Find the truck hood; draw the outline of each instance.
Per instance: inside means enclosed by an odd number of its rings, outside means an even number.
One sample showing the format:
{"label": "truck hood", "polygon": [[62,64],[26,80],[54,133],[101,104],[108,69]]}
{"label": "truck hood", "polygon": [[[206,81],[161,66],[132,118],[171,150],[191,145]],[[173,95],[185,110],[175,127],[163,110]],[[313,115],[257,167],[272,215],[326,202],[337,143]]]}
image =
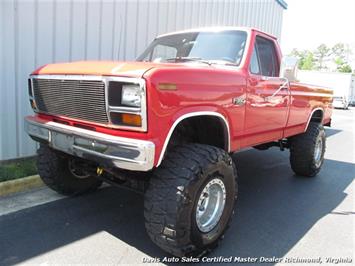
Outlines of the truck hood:
{"label": "truck hood", "polygon": [[202,64],[197,62],[173,63],[162,63],[140,62],[130,62],[108,61],[76,61],[78,62],[62,63],[48,64],[41,67],[31,73],[33,75],[84,75],[107,76],[117,76],[124,77],[141,78],[144,74],[149,75],[155,72],[166,72],[179,74],[178,76],[171,74],[177,78],[178,78],[185,74],[181,72],[187,71],[189,73],[194,72],[197,76],[202,70],[207,76],[210,72],[204,72],[206,70],[225,68],[224,66]]}
{"label": "truck hood", "polygon": [[128,62],[106,61],[77,61],[79,62],[63,63],[49,64],[41,67],[36,70],[31,74],[36,75],[87,75],[110,76],[116,76],[133,77],[137,78],[142,77],[145,72],[153,68],[158,65],[153,63],[145,62]]}

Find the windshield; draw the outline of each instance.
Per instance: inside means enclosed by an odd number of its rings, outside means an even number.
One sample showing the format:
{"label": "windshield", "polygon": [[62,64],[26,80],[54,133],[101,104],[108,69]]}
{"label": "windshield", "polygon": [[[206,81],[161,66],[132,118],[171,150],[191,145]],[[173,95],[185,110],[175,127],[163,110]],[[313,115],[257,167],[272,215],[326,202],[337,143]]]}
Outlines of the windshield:
{"label": "windshield", "polygon": [[137,60],[139,61],[158,62],[165,62],[198,61],[210,63],[227,63],[239,66],[243,55],[246,42],[246,32],[233,30],[234,31],[208,32],[194,32],[182,33],[165,36],[155,39]]}

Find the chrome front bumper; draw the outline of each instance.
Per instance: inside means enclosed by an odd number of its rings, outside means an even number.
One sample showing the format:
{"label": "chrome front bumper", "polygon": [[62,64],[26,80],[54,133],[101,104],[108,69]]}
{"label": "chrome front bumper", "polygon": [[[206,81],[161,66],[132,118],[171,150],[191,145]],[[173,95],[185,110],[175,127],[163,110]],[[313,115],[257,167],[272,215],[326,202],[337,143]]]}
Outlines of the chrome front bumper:
{"label": "chrome front bumper", "polygon": [[25,118],[25,130],[34,140],[47,143],[53,149],[82,158],[92,160],[105,165],[117,167],[123,169],[137,171],[147,171],[153,168],[154,164],[154,160],[155,146],[153,142],[149,141],[119,137],[84,129],[58,123],[52,121],[48,122],[31,116]]}

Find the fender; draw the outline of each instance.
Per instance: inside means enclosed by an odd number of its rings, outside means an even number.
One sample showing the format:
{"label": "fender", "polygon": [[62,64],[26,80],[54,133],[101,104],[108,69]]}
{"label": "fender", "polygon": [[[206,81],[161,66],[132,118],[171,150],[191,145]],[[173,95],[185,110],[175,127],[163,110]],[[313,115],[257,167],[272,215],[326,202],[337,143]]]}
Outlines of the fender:
{"label": "fender", "polygon": [[321,124],[323,124],[324,115],[324,111],[323,108],[319,107],[318,107],[314,109],[313,109],[310,115],[309,115],[307,123],[304,129],[304,133],[306,131],[308,127],[312,117],[315,112],[319,110],[323,112],[322,113]]}
{"label": "fender", "polygon": [[173,133],[178,124],[185,119],[192,117],[201,116],[212,116],[217,117],[222,120],[224,124],[227,131],[227,151],[230,152],[230,131],[229,124],[227,120],[221,113],[210,111],[199,111],[195,112],[187,113],[183,115],[182,115],[176,119],[170,129],[166,138],[157,163],[156,168],[160,165],[162,161],[167,148],[168,144]]}

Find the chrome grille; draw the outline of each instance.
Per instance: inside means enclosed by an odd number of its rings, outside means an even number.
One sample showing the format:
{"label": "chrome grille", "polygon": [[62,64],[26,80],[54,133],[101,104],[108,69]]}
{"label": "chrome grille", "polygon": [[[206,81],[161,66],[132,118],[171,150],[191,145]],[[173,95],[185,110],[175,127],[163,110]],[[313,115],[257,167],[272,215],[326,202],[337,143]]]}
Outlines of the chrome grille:
{"label": "chrome grille", "polygon": [[103,81],[99,80],[92,80],[58,79],[33,78],[32,82],[33,86],[34,95],[38,110],[48,114],[65,116],[71,118],[105,124],[109,123],[106,111],[105,94],[105,85]]}

